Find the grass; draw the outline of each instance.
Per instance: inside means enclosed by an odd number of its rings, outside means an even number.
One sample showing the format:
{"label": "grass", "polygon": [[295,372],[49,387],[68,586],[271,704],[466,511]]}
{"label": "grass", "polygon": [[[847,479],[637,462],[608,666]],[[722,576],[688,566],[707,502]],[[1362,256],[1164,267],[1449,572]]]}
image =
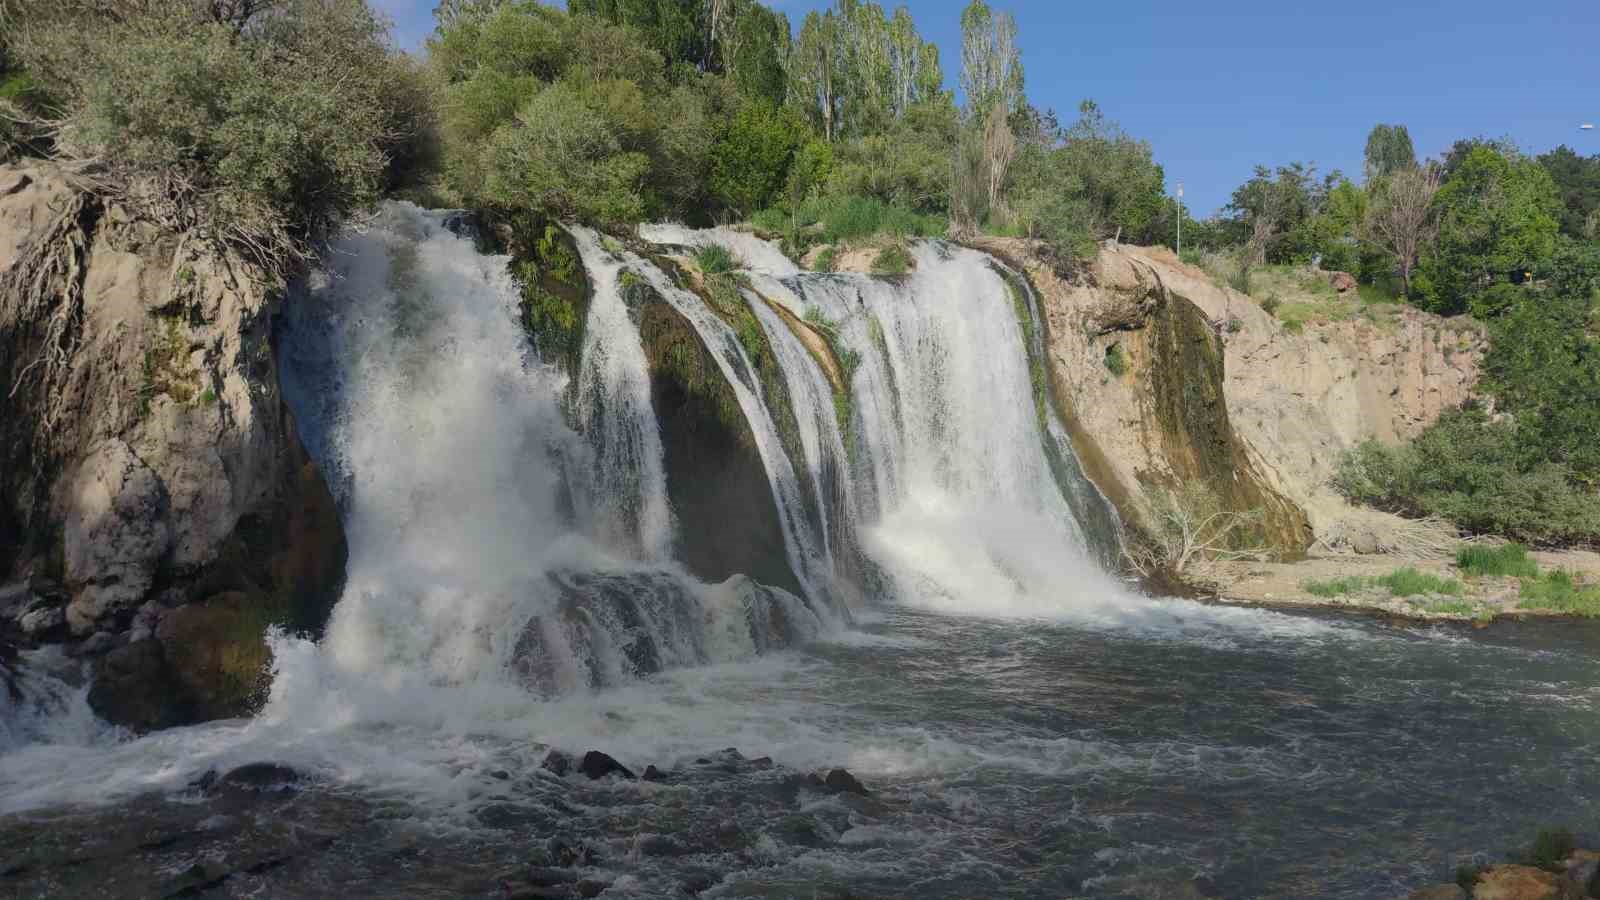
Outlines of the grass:
{"label": "grass", "polygon": [[909,252],[903,245],[896,243],[881,250],[876,256],[872,264],[872,271],[877,274],[884,275],[901,275],[906,273],[912,268],[913,260]]}
{"label": "grass", "polygon": [[831,195],[804,201],[792,215],[789,210],[774,208],[761,211],[752,217],[752,224],[763,230],[783,232],[820,225],[820,242],[833,244],[881,235],[900,237],[932,237],[945,233],[948,223],[945,217],[923,214],[869,197]]}
{"label": "grass", "polygon": [[1446,600],[1432,603],[1425,608],[1431,613],[1457,615],[1475,617],[1483,610],[1477,605],[1467,600]]}
{"label": "grass", "polygon": [[701,247],[695,252],[694,257],[696,263],[703,272],[708,275],[721,274],[733,271],[741,267],[736,256],[725,247],[713,244]]}
{"label": "grass", "polygon": [[814,271],[823,272],[833,271],[837,254],[836,248],[830,245],[822,249],[818,254],[812,267]]}
{"label": "grass", "polygon": [[1413,567],[1403,567],[1375,580],[1376,584],[1388,588],[1392,596],[1405,597],[1427,594],[1437,594],[1460,595],[1463,591],[1463,586],[1459,581],[1452,579],[1444,579],[1428,573],[1423,573]]}
{"label": "grass", "polygon": [[1457,551],[1456,564],[1463,574],[1471,576],[1507,576],[1532,578],[1538,576],[1539,570],[1537,563],[1529,557],[1527,548],[1521,544],[1511,543],[1495,547],[1467,546]]}
{"label": "grass", "polygon": [[1329,598],[1357,592],[1366,588],[1369,584],[1369,579],[1358,576],[1325,580],[1307,580],[1302,583],[1302,588],[1307,592],[1317,597]]}
{"label": "grass", "polygon": [[[1413,567],[1405,567],[1380,577],[1350,576],[1326,580],[1309,580],[1302,582],[1301,588],[1314,596],[1330,598],[1358,592],[1373,587],[1384,587],[1395,597],[1407,597],[1426,594],[1462,595],[1463,585],[1454,579],[1444,579],[1434,575],[1421,572]],[[1473,612],[1473,608],[1465,608],[1459,611],[1469,614]]]}
{"label": "grass", "polygon": [[1555,611],[1574,614],[1587,617],[1600,617],[1600,585],[1582,585],[1573,573],[1556,569],[1537,578],[1524,578],[1520,591],[1519,608]]}

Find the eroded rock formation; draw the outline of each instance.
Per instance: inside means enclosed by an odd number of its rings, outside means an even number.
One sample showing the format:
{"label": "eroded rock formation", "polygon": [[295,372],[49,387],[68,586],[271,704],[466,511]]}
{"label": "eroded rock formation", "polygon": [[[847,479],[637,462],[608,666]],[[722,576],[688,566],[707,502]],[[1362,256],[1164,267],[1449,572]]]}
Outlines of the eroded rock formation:
{"label": "eroded rock formation", "polygon": [[141,218],[132,208],[79,187],[61,169],[39,163],[0,168],[0,406],[0,582],[23,585],[12,613],[60,609],[67,637],[80,652],[103,653],[94,704],[106,718],[140,728],[246,713],[257,698],[266,653],[261,636],[269,624],[318,629],[341,588],[345,543],[332,497],[303,450],[279,390],[270,332],[280,293],[268,274],[228,251]]}

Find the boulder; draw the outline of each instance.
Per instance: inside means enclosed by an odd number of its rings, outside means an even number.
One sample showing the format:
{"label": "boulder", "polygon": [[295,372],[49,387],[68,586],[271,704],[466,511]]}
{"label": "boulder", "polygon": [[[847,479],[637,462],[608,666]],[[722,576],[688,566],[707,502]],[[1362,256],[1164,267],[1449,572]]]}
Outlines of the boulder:
{"label": "boulder", "polygon": [[541,768],[563,778],[573,770],[573,760],[571,756],[563,751],[552,749],[547,754],[541,764]]}
{"label": "boulder", "polygon": [[37,603],[24,611],[17,619],[19,629],[26,635],[35,640],[46,640],[54,633],[59,631],[67,624],[66,612],[63,608],[45,603]]}
{"label": "boulder", "polygon": [[830,790],[836,793],[845,793],[866,796],[870,793],[859,780],[846,770],[839,767],[830,771],[824,779],[824,785]]}
{"label": "boulder", "polygon": [[156,566],[170,548],[172,535],[165,518],[167,505],[166,492],[160,479],[121,439],[113,438],[101,444],[80,466],[67,493],[72,499],[63,529],[67,578],[78,590],[65,615],[74,635],[89,634],[102,617],[139,605],[153,582]]}
{"label": "boulder", "polygon": [[1528,866],[1508,864],[1492,867],[1479,875],[1472,891],[1472,900],[1564,900],[1562,879],[1553,873]]}
{"label": "boulder", "polygon": [[241,790],[260,792],[280,792],[297,790],[300,783],[305,780],[305,775],[292,768],[277,763],[257,762],[240,766],[230,770],[212,783],[210,791]]}
{"label": "boulder", "polygon": [[101,717],[139,733],[193,722],[193,714],[184,698],[182,687],[172,675],[159,642],[147,638],[113,650],[96,660],[92,685],[87,698],[90,706]]}
{"label": "boulder", "polygon": [[1357,289],[1357,281],[1351,274],[1340,271],[1329,272],[1329,282],[1335,291],[1342,294]]}
{"label": "boulder", "polygon": [[656,783],[668,781],[669,775],[652,764],[647,766],[641,777],[643,781]]}
{"label": "boulder", "polygon": [[578,771],[593,781],[612,775],[618,775],[628,780],[636,780],[635,774],[616,760],[605,753],[591,750],[585,754],[578,767]]}

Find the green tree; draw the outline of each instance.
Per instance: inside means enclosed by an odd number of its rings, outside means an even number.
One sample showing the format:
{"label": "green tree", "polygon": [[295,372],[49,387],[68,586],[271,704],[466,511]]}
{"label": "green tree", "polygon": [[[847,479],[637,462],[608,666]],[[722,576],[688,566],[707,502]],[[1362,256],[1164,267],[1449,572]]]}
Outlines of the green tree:
{"label": "green tree", "polygon": [[1434,201],[1439,217],[1439,233],[1431,252],[1423,260],[1418,272],[1422,306],[1445,315],[1468,311],[1473,298],[1497,282],[1507,281],[1513,272],[1532,270],[1552,253],[1558,228],[1559,200],[1549,174],[1533,160],[1510,157],[1488,146],[1475,146],[1459,161],[1455,171],[1439,190]]}
{"label": "green tree", "polygon": [[781,196],[786,184],[792,158],[807,136],[804,125],[793,113],[758,102],[745,103],[712,148],[710,164],[710,186],[713,193],[729,207],[747,215],[765,207]]}
{"label": "green tree", "polygon": [[642,35],[647,46],[661,54],[668,64],[683,63],[696,68],[704,68],[710,60],[711,48],[707,31],[708,11],[705,0],[569,0],[568,9],[574,15],[598,16],[615,24],[629,26]]}
{"label": "green tree", "polygon": [[1584,158],[1568,147],[1563,145],[1538,157],[1538,162],[1550,175],[1555,184],[1563,205],[1559,220],[1562,232],[1572,237],[1592,241],[1599,240],[1597,212],[1600,208],[1600,154]]}
{"label": "green tree", "polygon": [[1377,124],[1369,133],[1365,149],[1364,172],[1368,180],[1387,176],[1396,171],[1415,167],[1417,162],[1413,143],[1408,131],[1404,125]]}

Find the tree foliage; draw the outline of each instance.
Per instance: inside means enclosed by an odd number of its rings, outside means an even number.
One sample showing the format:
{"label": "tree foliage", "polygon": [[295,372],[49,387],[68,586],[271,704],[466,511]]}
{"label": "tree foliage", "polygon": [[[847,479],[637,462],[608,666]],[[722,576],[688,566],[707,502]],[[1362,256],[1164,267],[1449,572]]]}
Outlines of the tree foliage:
{"label": "tree foliage", "polygon": [[1498,282],[1509,281],[1516,272],[1532,271],[1539,261],[1549,257],[1555,246],[1560,205],[1551,176],[1533,160],[1507,155],[1488,146],[1476,146],[1464,155],[1435,198],[1440,229],[1433,251],[1425,257],[1420,268],[1422,305],[1438,313],[1453,314],[1469,310],[1473,298]]}
{"label": "tree foliage", "polygon": [[1563,207],[1559,215],[1561,232],[1568,236],[1593,242],[1600,239],[1600,154],[1584,158],[1567,146],[1563,145],[1538,157],[1537,161],[1550,175],[1554,182]]}
{"label": "tree foliage", "polygon": [[1417,163],[1414,146],[1407,128],[1400,124],[1378,124],[1370,131],[1366,144],[1364,158],[1364,172],[1368,181],[1389,176],[1398,171],[1414,168]]}
{"label": "tree foliage", "polygon": [[372,200],[404,174],[396,164],[417,164],[426,153],[420,142],[429,130],[429,106],[419,74],[407,60],[390,52],[385,23],[361,0],[238,0],[200,4],[180,0],[9,0],[2,8],[7,57],[26,67],[31,82],[49,95],[60,116],[49,128],[58,136],[50,150],[130,186],[160,214],[244,243],[275,265],[299,253],[305,239]]}

